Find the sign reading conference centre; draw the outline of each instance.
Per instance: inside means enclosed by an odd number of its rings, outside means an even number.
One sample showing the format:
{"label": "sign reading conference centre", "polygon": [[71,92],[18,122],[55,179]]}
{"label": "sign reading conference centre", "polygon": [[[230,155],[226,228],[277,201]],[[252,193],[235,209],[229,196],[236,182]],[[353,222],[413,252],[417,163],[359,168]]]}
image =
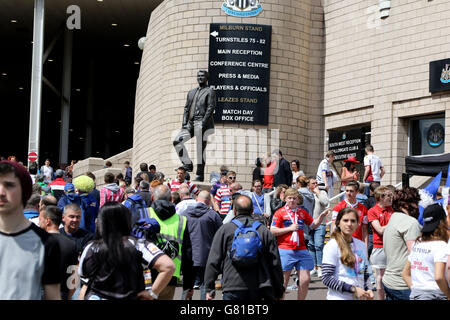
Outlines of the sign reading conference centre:
{"label": "sign reading conference centre", "polygon": [[214,121],[218,123],[238,123],[267,125],[268,121],[270,66],[270,55],[272,26],[264,25],[211,23],[210,28],[209,61],[209,85],[216,91],[216,106]]}

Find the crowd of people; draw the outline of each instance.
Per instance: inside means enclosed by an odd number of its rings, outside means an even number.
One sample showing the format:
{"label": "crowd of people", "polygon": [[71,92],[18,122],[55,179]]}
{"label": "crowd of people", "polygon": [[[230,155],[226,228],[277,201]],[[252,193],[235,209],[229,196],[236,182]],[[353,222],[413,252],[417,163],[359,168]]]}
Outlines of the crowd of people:
{"label": "crowd of people", "polygon": [[[423,223],[419,222],[420,190],[408,186],[399,188],[381,183],[385,171],[380,159],[375,155],[373,146],[368,145],[362,168],[358,169],[356,157],[347,157],[339,175],[334,164],[335,154],[330,150],[319,164],[315,175],[306,177],[299,160],[287,161],[280,150],[275,150],[265,159],[257,159],[250,190],[243,189],[236,172],[223,165],[211,188],[191,181],[187,167],[177,167],[173,180],[156,170],[156,166],[141,162],[138,173],[134,175],[129,161],[124,162],[124,173],[114,174],[108,171],[104,174],[102,186],[98,189],[93,172],[73,177],[74,161],[64,169],[53,170],[48,158],[40,169],[35,162],[27,168],[14,157],[0,160],[0,299],[65,299],[94,300],[127,299],[156,300],[193,299],[194,290],[200,289],[200,300],[213,300],[217,290],[222,290],[224,300],[284,300],[287,290],[297,290],[297,300],[306,300],[312,276],[318,277],[328,289],[326,298],[332,300],[450,300],[450,219],[447,213],[450,208],[436,202],[425,207],[422,214]],[[176,286],[182,286],[182,296],[176,296]],[[344,192],[336,204],[334,193]],[[105,169],[113,164],[105,163]]]}

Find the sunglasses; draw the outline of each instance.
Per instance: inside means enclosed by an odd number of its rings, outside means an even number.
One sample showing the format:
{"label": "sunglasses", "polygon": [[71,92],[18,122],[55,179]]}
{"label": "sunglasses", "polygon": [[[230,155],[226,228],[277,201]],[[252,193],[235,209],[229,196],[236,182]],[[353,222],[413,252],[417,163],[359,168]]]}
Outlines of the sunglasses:
{"label": "sunglasses", "polygon": [[236,178],[236,176],[229,176],[228,179],[230,179],[235,180]]}

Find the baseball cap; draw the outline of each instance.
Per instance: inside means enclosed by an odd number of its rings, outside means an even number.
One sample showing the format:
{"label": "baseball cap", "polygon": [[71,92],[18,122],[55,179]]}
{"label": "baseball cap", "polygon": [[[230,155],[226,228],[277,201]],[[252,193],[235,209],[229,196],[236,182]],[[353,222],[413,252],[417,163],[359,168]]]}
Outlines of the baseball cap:
{"label": "baseball cap", "polygon": [[57,169],[55,173],[55,176],[59,178],[63,177],[65,173],[65,171],[61,169]]}
{"label": "baseball cap", "polygon": [[70,193],[75,191],[75,186],[71,183],[66,183],[65,187],[64,185],[64,190],[66,193]]}
{"label": "baseball cap", "polygon": [[432,232],[437,228],[440,223],[440,221],[446,218],[446,215],[444,210],[442,206],[438,204],[434,204],[430,205],[424,210],[423,215],[424,223],[423,227],[422,232]]}

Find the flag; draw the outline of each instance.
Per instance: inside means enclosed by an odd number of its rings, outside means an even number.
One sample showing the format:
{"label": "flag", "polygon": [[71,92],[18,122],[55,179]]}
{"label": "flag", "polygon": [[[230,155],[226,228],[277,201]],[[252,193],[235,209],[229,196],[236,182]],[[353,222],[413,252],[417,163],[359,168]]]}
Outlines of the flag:
{"label": "flag", "polygon": [[441,180],[442,176],[442,170],[424,189],[420,189],[419,192],[421,199],[419,203],[419,215],[418,222],[423,226],[424,223],[423,218],[423,212],[426,207],[435,202],[436,198],[436,194],[440,185]]}
{"label": "flag", "polygon": [[445,187],[450,187],[450,163],[449,161],[449,165],[447,173],[447,178]]}

